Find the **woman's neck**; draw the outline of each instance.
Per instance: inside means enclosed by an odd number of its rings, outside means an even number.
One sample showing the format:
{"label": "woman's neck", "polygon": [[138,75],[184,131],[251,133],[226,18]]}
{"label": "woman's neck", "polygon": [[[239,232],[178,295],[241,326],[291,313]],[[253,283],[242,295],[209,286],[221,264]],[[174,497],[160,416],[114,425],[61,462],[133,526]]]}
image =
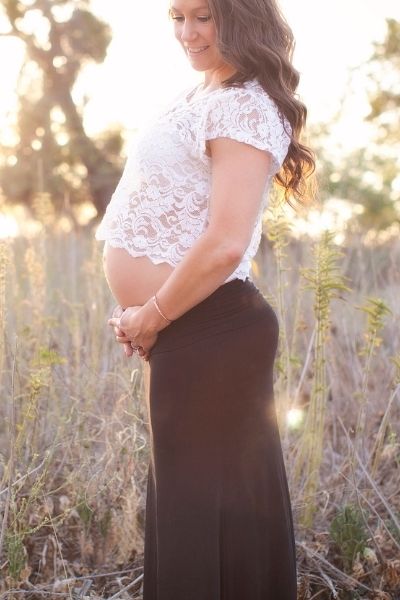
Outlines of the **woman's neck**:
{"label": "woman's neck", "polygon": [[221,87],[223,81],[224,81],[236,73],[236,69],[235,69],[229,65],[225,65],[211,71],[205,71],[204,76],[204,80],[202,90],[204,92],[208,92]]}

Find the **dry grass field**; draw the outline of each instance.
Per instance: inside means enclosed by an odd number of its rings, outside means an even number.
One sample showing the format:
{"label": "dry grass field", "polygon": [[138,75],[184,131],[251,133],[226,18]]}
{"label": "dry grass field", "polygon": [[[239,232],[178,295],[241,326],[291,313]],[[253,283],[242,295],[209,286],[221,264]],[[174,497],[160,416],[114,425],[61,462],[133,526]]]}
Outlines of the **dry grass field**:
{"label": "dry grass field", "polygon": [[[0,598],[140,598],[145,494],[149,445],[141,361],[137,358],[126,359],[105,323],[114,304],[102,274],[100,245],[93,240],[93,232],[58,234],[44,231],[38,238],[0,241]],[[278,217],[268,224],[268,239],[261,245],[253,279],[277,311],[281,326],[280,349],[276,364],[275,393],[296,524],[300,599],[400,600],[400,244],[397,238],[376,245],[355,234],[339,249],[329,235],[322,235],[319,243],[290,239],[285,222]]]}

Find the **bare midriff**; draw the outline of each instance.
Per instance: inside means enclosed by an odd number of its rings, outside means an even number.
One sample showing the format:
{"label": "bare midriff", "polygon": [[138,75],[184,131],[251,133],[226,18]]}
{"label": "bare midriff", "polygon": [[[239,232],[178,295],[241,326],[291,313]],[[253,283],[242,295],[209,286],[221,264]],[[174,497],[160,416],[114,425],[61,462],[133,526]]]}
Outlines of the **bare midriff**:
{"label": "bare midriff", "polygon": [[125,249],[112,247],[106,242],[104,246],[103,257],[103,263],[105,276],[112,294],[117,302],[123,307],[143,305],[155,294],[167,279],[174,269],[173,266],[165,262],[158,264],[154,264],[147,256],[137,257],[132,257]]}

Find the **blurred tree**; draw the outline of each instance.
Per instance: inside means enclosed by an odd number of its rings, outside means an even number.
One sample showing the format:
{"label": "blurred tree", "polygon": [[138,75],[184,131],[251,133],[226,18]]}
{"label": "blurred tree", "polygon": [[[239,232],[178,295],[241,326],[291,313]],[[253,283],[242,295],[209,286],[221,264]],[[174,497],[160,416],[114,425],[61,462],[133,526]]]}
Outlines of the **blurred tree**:
{"label": "blurred tree", "polygon": [[397,157],[400,143],[400,80],[399,76],[400,70],[400,22],[393,19],[387,19],[387,35],[383,43],[375,44],[375,49],[372,59],[372,65],[377,68],[374,78],[376,86],[370,97],[371,111],[367,119],[379,125],[379,134],[378,139],[380,143],[397,145],[396,153]]}
{"label": "blurred tree", "polygon": [[111,37],[110,27],[90,12],[90,0],[1,0],[0,16],[7,22],[7,30],[0,34],[14,36],[24,43],[26,50],[26,58],[20,74],[18,87],[19,97],[17,128],[17,142],[14,147],[1,148],[7,160],[0,170],[0,182],[4,191],[9,198],[30,204],[37,192],[49,192],[54,200],[60,204],[66,196],[72,203],[91,198],[99,214],[103,213],[120,175],[121,170],[118,158],[123,143],[120,131],[111,131],[97,139],[90,138],[85,131],[83,123],[83,107],[79,109],[74,102],[72,94],[73,88],[82,67],[90,61],[100,63],[104,60]]}
{"label": "blurred tree", "polygon": [[357,221],[365,228],[385,229],[395,222],[400,223],[400,94],[400,23],[390,18],[387,22],[387,33],[383,42],[375,44],[374,52],[367,64],[363,66],[369,94],[370,112],[366,119],[374,126],[373,138],[366,148],[359,148],[350,154],[339,159],[327,159],[324,150],[325,141],[329,136],[329,126],[316,126],[311,135],[316,141],[316,153],[320,158],[319,175],[322,200],[328,197],[339,197],[361,205],[364,210],[357,217]]}

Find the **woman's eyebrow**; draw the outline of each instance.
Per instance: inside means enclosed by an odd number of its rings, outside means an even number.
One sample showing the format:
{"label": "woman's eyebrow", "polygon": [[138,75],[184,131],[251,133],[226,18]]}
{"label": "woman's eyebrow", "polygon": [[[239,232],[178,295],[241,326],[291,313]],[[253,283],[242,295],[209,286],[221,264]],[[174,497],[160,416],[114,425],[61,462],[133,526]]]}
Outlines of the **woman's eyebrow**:
{"label": "woman's eyebrow", "polygon": [[[198,10],[207,10],[209,9],[208,5],[203,5],[201,6],[200,6],[193,8],[191,12],[194,12]],[[179,8],[172,6],[171,5],[170,10],[171,10],[175,12],[182,12]]]}

